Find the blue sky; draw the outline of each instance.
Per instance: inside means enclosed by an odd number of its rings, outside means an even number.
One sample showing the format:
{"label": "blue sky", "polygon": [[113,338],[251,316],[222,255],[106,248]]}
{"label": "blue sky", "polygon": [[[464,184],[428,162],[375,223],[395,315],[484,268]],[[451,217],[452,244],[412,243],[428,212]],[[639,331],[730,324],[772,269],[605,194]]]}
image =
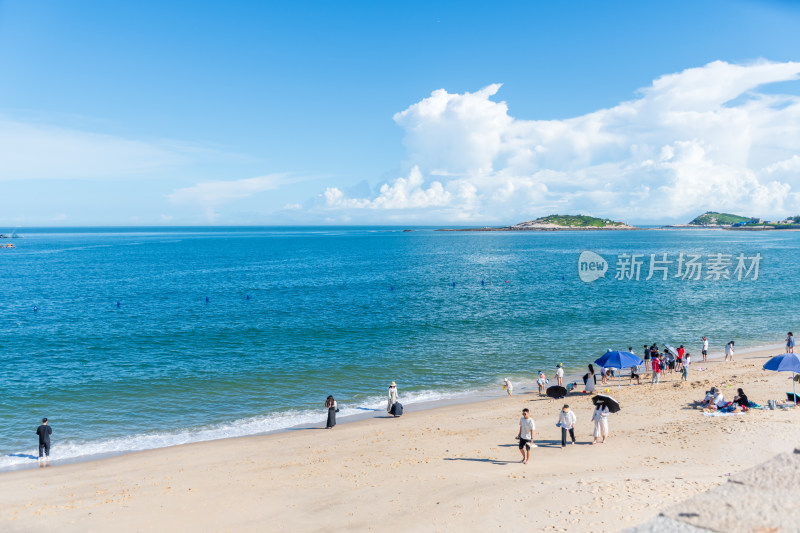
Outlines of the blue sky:
{"label": "blue sky", "polygon": [[[800,6],[793,2],[767,1],[675,2],[667,5],[644,2],[282,2],[37,2],[0,0],[0,181],[6,201],[0,213],[0,225],[301,224],[507,224],[555,212],[582,212],[643,223],[683,220],[707,209],[735,210],[761,216],[795,214],[800,184],[800,126],[799,115]],[[696,98],[717,92],[724,98]]]}

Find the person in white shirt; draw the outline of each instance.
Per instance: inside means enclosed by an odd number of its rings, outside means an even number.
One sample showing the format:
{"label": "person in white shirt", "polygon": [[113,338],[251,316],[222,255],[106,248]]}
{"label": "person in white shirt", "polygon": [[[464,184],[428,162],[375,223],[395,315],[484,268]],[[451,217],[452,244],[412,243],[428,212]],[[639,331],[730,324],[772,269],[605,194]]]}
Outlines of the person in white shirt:
{"label": "person in white shirt", "polygon": [[687,382],[688,378],[688,374],[689,366],[691,362],[691,357],[689,353],[687,352],[684,357],[684,359],[682,371],[682,380]]}
{"label": "person in white shirt", "polygon": [[570,410],[569,405],[565,404],[562,409],[559,415],[559,419],[558,423],[561,428],[562,438],[562,448],[566,447],[566,440],[567,432],[569,432],[572,444],[575,444],[574,425],[576,421],[576,414]]}
{"label": "person in white shirt", "polygon": [[513,386],[511,383],[508,378],[505,378],[503,387],[506,391],[508,396],[512,396]]}
{"label": "person in white shirt", "polygon": [[398,402],[398,392],[396,384],[393,380],[390,385],[388,390],[388,394],[387,413],[394,415],[392,411],[394,404]]}
{"label": "person in white shirt", "polygon": [[722,407],[726,404],[723,393],[721,391],[717,391],[716,394],[713,399],[713,402],[717,409],[718,409]]}
{"label": "person in white shirt", "polygon": [[519,440],[519,448],[523,458],[521,462],[527,465],[530,455],[530,449],[533,439],[533,434],[535,427],[534,422],[530,416],[529,411],[526,407],[522,412],[522,417],[520,420],[520,429],[517,437]]}
{"label": "person in white shirt", "polygon": [[702,344],[702,352],[703,362],[707,362],[708,348],[709,342],[705,336],[703,336],[702,339],[703,343]]}
{"label": "person in white shirt", "polygon": [[594,440],[592,444],[596,444],[598,437],[602,436],[602,443],[605,443],[608,432],[608,427],[607,418],[610,412],[607,406],[600,402],[594,409],[592,419],[594,423]]}
{"label": "person in white shirt", "polygon": [[725,361],[728,361],[730,356],[730,361],[733,362],[734,358],[733,359],[734,353],[734,341],[732,340],[726,345],[725,352]]}
{"label": "person in white shirt", "polygon": [[556,374],[558,386],[562,386],[563,388],[563,378],[564,374],[563,367],[562,363],[559,363],[557,366]]}

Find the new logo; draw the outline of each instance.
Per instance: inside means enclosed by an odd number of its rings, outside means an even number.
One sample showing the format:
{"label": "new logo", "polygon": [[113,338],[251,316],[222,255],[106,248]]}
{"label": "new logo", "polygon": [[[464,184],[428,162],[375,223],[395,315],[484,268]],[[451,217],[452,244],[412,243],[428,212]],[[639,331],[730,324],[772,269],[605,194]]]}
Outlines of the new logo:
{"label": "new logo", "polygon": [[580,279],[587,283],[592,282],[601,277],[604,277],[608,269],[608,263],[603,257],[596,253],[591,251],[585,251],[580,254],[578,261],[578,267]]}

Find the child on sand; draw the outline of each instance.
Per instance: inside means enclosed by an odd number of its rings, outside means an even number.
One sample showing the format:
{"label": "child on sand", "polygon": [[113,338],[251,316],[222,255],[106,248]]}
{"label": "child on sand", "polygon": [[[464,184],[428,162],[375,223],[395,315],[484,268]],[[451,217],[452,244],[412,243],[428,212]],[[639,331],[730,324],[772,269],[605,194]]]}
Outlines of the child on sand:
{"label": "child on sand", "polygon": [[547,385],[547,380],[545,375],[541,370],[538,375],[537,383],[540,395],[544,394],[546,383]]}
{"label": "child on sand", "polygon": [[556,375],[558,386],[563,386],[563,380],[564,372],[562,362],[557,365]]}
{"label": "child on sand", "polygon": [[506,391],[508,396],[512,396],[513,387],[511,383],[508,378],[505,378],[503,387]]}

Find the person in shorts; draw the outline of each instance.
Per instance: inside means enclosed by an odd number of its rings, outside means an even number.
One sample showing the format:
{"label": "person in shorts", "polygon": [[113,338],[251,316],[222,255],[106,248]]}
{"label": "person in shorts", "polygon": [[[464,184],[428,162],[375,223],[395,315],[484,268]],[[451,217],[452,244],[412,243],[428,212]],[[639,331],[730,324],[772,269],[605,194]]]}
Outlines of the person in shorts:
{"label": "person in shorts", "polygon": [[530,455],[530,449],[532,444],[534,431],[535,427],[534,422],[530,416],[529,409],[525,408],[522,412],[522,416],[520,420],[520,429],[517,437],[519,440],[519,448],[523,458],[521,462],[524,464],[528,463]]}
{"label": "person in shorts", "polygon": [[701,352],[702,356],[702,361],[705,362],[707,361],[708,349],[708,344],[709,344],[707,339],[704,335],[702,338],[702,348]]}

